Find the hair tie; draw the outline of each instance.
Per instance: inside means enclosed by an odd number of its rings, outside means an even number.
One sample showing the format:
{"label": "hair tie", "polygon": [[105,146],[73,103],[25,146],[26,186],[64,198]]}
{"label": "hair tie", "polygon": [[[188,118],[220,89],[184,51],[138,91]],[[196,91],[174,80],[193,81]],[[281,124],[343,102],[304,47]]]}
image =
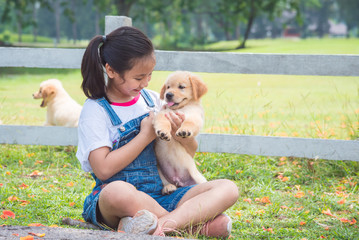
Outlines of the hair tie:
{"label": "hair tie", "polygon": [[102,37],[103,43],[105,43],[107,39],[106,35],[103,35]]}

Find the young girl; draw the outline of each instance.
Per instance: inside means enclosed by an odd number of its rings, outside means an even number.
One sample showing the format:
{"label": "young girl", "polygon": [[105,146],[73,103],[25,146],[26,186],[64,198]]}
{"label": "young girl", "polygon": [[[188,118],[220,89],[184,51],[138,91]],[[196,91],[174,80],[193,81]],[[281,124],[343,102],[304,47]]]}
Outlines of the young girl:
{"label": "young girl", "polygon": [[[88,98],[84,105],[79,122],[78,131],[79,140],[77,156],[84,170],[91,172],[97,184],[85,200],[83,215],[84,219],[104,229],[110,229],[132,233],[162,235],[167,232],[185,229],[194,229],[201,234],[214,237],[228,237],[231,230],[231,219],[222,213],[234,204],[238,197],[238,190],[236,185],[228,180],[216,180],[193,186],[179,188],[170,195],[161,195],[163,185],[158,174],[154,149],[154,141],[156,137],[152,124],[154,111],[160,110],[162,104],[158,93],[150,90],[146,90],[156,63],[153,46],[150,40],[140,31],[132,27],[121,27],[106,36],[96,36],[90,42],[83,57],[81,69],[83,78],[82,89]],[[187,138],[178,138],[174,134],[185,118],[182,113],[168,115],[173,131],[172,135],[194,156],[198,145],[195,139]],[[104,71],[109,79],[105,80]]]}

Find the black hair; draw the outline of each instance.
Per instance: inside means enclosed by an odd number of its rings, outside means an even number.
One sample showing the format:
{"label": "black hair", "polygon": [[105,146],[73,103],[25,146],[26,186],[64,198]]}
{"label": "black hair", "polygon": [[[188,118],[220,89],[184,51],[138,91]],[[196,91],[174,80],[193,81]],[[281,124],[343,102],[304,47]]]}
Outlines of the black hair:
{"label": "black hair", "polygon": [[81,65],[81,70],[83,81],[81,86],[84,93],[89,99],[96,99],[104,97],[107,98],[105,88],[104,68],[107,62],[120,76],[123,76],[126,71],[130,70],[138,59],[148,56],[154,53],[154,48],[150,39],[143,33],[139,30],[133,27],[129,27],[121,27],[117,29],[105,36],[99,35],[95,36],[90,42],[85,51]]}

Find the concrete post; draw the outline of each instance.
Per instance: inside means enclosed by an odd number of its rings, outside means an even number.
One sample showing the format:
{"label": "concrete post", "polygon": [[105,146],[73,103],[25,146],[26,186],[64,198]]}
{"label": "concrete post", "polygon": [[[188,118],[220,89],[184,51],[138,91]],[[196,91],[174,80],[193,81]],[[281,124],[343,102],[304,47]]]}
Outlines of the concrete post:
{"label": "concrete post", "polygon": [[124,16],[105,16],[105,35],[109,34],[109,33],[118,28],[122,26],[132,26],[132,19],[128,17]]}

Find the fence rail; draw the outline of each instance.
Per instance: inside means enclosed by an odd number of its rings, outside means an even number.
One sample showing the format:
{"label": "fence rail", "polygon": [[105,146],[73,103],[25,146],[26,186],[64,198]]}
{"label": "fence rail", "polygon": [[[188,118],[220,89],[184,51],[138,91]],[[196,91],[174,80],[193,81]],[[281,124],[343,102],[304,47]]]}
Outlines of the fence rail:
{"label": "fence rail", "polygon": [[[197,139],[199,143],[198,151],[205,152],[230,153],[254,155],[277,156],[315,158],[333,160],[337,159],[359,161],[359,141],[336,140],[318,139],[279,137],[221,134],[200,134]],[[0,143],[30,145],[47,145],[60,146],[77,145],[77,128],[62,127],[56,126],[49,126],[47,127],[39,126],[3,125],[0,125]]]}
{"label": "fence rail", "polygon": [[[160,71],[167,71],[184,70],[198,72],[221,73],[260,74],[306,75],[341,76],[359,76],[359,55],[316,55],[294,54],[267,54],[233,53],[200,52],[172,51],[162,51],[158,50],[155,52],[157,61],[155,70]],[[23,67],[46,68],[61,68],[76,69],[80,68],[84,49],[38,48],[28,48],[0,47],[0,66],[5,67]]]}
{"label": "fence rail", "polygon": [[[157,62],[155,70],[160,71],[167,71],[184,70],[196,72],[225,73],[258,74],[310,75],[335,76],[359,76],[359,55],[315,55],[293,54],[255,54],[233,53],[193,52],[157,51],[156,56]],[[221,134],[199,134],[198,139],[200,152],[219,152],[271,156],[285,156],[326,159],[333,160],[348,160],[359,161],[359,140],[336,140],[301,138],[256,136]],[[24,67],[47,68],[80,68],[84,49],[23,48],[0,47],[0,67]],[[0,125],[0,144],[47,145],[77,145],[77,128],[32,126]],[[125,17],[106,16],[106,34],[121,25],[131,25],[130,19]]]}

